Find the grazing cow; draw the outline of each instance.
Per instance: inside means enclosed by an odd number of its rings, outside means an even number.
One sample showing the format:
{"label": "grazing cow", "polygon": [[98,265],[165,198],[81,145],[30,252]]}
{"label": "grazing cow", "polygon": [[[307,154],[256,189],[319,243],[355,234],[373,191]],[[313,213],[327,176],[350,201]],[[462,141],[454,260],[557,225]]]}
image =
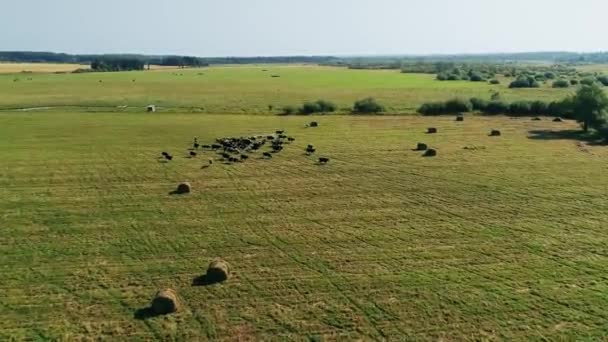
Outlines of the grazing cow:
{"label": "grazing cow", "polygon": [[232,157],[227,153],[223,152],[225,153],[222,153],[221,155],[224,159],[228,159]]}
{"label": "grazing cow", "polygon": [[536,117],[531,120],[533,121],[539,121],[543,120],[539,117]]}
{"label": "grazing cow", "polygon": [[319,164],[327,164],[329,162],[329,158],[324,157],[320,157],[322,158],[319,158]]}
{"label": "grazing cow", "polygon": [[270,140],[274,140],[276,138],[274,136],[270,135],[266,137],[268,138],[266,139]]}
{"label": "grazing cow", "polygon": [[426,151],[428,148],[427,144],[422,143],[418,143],[417,145],[417,149],[415,150],[420,151]]}
{"label": "grazing cow", "polygon": [[234,162],[239,162],[239,159],[234,157],[230,157],[229,160],[231,162],[236,163]]}
{"label": "grazing cow", "polygon": [[314,121],[310,123],[309,126],[310,127],[318,127],[318,122],[314,122]]}
{"label": "grazing cow", "polygon": [[208,161],[209,165],[212,165],[213,163],[213,159],[210,158]]}
{"label": "grazing cow", "polygon": [[211,147],[213,150],[216,150],[221,148],[222,146],[219,144],[212,144]]}
{"label": "grazing cow", "polygon": [[289,137],[287,138],[289,142],[294,142],[296,139],[292,137]]}
{"label": "grazing cow", "polygon": [[275,133],[278,135],[280,135],[284,134],[284,130],[277,130]]}
{"label": "grazing cow", "polygon": [[169,161],[171,161],[173,158],[173,156],[167,154],[166,156],[165,154],[165,159]]}
{"label": "grazing cow", "polygon": [[267,152],[264,152],[263,155],[265,158],[269,158],[271,159],[273,157],[271,153]]}
{"label": "grazing cow", "polygon": [[432,128],[428,128],[427,133],[430,134],[434,134],[438,132],[437,128],[431,127]]}
{"label": "grazing cow", "polygon": [[167,152],[163,152],[160,154],[164,157],[168,156],[169,154]]}
{"label": "grazing cow", "polygon": [[200,144],[196,143],[193,144],[194,149],[198,149],[200,146]]}
{"label": "grazing cow", "polygon": [[202,145],[201,148],[206,149],[211,149],[211,145]]}
{"label": "grazing cow", "polygon": [[244,161],[250,158],[249,157],[248,155],[241,155],[240,158],[243,162]]}
{"label": "grazing cow", "polygon": [[492,130],[490,134],[490,136],[494,137],[501,136],[501,132],[498,130]]}
{"label": "grazing cow", "polygon": [[197,153],[193,151],[190,151],[189,155],[191,156],[189,157],[196,157],[197,155]]}
{"label": "grazing cow", "polygon": [[456,117],[456,121],[461,122],[465,121],[464,120],[464,116],[463,115],[459,115]]}
{"label": "grazing cow", "polygon": [[559,117],[558,117],[554,119],[553,122],[563,122],[563,119]]}

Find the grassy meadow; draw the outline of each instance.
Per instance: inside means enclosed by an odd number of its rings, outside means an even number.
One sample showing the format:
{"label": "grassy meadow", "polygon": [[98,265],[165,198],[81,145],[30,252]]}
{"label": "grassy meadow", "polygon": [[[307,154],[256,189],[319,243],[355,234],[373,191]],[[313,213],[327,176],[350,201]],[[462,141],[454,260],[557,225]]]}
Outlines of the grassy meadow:
{"label": "grassy meadow", "polygon": [[[59,110],[48,112],[0,112],[0,229],[0,340],[350,340],[603,340],[608,336],[608,285],[605,274],[608,264],[606,148],[571,139],[578,124],[499,117],[469,117],[461,124],[448,117],[372,116],[285,117],[262,115],[205,115],[190,113],[95,113]],[[184,77],[160,72],[124,74],[38,75],[28,84],[0,77],[1,106],[145,104],[151,102],[170,107],[202,106],[219,112],[261,112],[269,102],[284,104],[319,97],[337,100],[342,106],[363,95],[374,95],[400,110],[409,110],[423,99],[487,93],[489,86],[472,83],[433,83],[431,76],[318,68],[273,67],[271,72],[284,75],[277,81],[256,68],[246,67],[183,72]],[[270,161],[253,156],[247,163],[203,167],[214,155],[208,151],[192,159],[184,158],[194,136],[204,143],[220,137],[271,133],[282,128],[297,140]],[[174,287],[184,307],[178,314],[144,319],[135,318],[137,310],[147,307],[157,288]],[[223,257],[233,267],[233,277],[223,285],[191,286],[213,257]],[[306,144],[315,144],[319,155],[331,157],[330,163],[321,167],[302,153]],[[438,149],[438,157],[426,158],[411,150],[420,141]],[[182,180],[192,183],[193,194],[174,197],[168,194]],[[554,90],[505,91],[508,96],[555,96]],[[174,153],[175,160],[162,164],[157,158],[162,150]],[[487,137],[493,128],[502,130],[503,137]],[[428,126],[438,127],[439,135],[424,134]],[[304,128],[309,120],[318,120],[320,128]]]}
{"label": "grassy meadow", "polygon": [[456,81],[442,82],[435,80],[435,74],[403,74],[398,71],[351,70],[339,68],[302,65],[256,65],[254,66],[226,67],[218,66],[201,69],[165,69],[134,72],[67,74],[0,74],[0,109],[15,109],[49,107],[63,111],[139,111],[148,104],[156,104],[164,112],[201,112],[213,114],[277,114],[284,105],[300,106],[302,102],[323,99],[336,103],[342,112],[347,112],[356,100],[372,96],[379,100],[391,114],[412,114],[423,102],[447,100],[456,97],[468,98],[477,97],[489,99],[492,93],[498,91],[505,101],[541,99],[545,101],[561,99],[572,91],[567,89],[552,89],[548,84],[538,89],[508,89],[509,79],[501,79],[502,85],[490,85],[485,82]]}

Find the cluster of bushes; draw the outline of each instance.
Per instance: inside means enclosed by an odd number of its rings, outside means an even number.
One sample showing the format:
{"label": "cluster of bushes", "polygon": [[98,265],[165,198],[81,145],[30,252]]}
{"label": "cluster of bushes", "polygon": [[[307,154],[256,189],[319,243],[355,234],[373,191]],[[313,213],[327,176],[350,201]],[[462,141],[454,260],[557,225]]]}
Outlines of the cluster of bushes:
{"label": "cluster of bushes", "polygon": [[536,78],[531,76],[521,76],[509,84],[509,88],[536,88],[540,87],[540,85]]}
{"label": "cluster of bushes", "polygon": [[[324,100],[319,100],[312,102],[305,102],[301,107],[297,108],[293,106],[289,106],[283,107],[282,114],[287,115],[299,114],[302,115],[309,115],[317,113],[330,113],[335,112],[338,108],[334,103]],[[385,111],[385,108],[373,98],[367,98],[355,102],[351,113],[360,114],[377,114]]]}
{"label": "cluster of bushes", "polygon": [[495,115],[502,114],[514,116],[526,116],[530,115],[539,116],[559,116],[567,118],[572,117],[572,105],[568,99],[560,101],[547,102],[539,101],[518,101],[510,103],[499,100],[486,100],[478,98],[472,98],[468,100],[462,99],[453,99],[443,102],[424,103],[417,111],[423,115],[439,115],[463,113],[477,111],[487,115]]}
{"label": "cluster of bushes", "polygon": [[329,101],[323,100],[318,100],[313,102],[305,102],[301,107],[297,108],[293,106],[289,106],[283,107],[283,111],[282,114],[287,115],[297,114],[304,115],[309,115],[317,113],[329,113],[337,111],[337,106],[333,103]]}
{"label": "cluster of bushes", "polygon": [[98,59],[94,60],[91,64],[91,70],[101,72],[110,72],[125,71],[140,70],[144,70],[145,63],[141,59],[133,58],[107,58],[105,59]]}
{"label": "cluster of bushes", "polygon": [[370,97],[362,100],[356,101],[353,107],[353,113],[360,114],[375,114],[384,112],[385,108],[373,98]]}

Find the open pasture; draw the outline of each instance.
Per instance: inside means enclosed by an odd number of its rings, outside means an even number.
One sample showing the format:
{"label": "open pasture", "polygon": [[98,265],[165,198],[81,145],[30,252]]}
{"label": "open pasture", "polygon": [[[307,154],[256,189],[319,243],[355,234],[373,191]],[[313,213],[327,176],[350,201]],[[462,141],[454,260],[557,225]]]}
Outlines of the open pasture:
{"label": "open pasture", "polygon": [[[463,123],[450,118],[329,116],[325,118],[228,115],[97,113],[6,113],[0,114],[0,274],[0,339],[65,339],[98,338],[128,340],[175,339],[187,340],[284,339],[416,339],[427,340],[518,339],[604,339],[607,334],[608,286],[605,281],[608,264],[606,148],[570,140],[571,134],[553,132],[579,128],[574,122],[554,123],[549,120],[467,117]],[[217,137],[265,134],[284,129],[297,140],[270,161],[253,154],[247,163],[205,165],[212,152],[202,152],[195,158],[185,158],[194,136],[203,144]],[[242,83],[244,104],[254,98],[259,70],[244,67],[237,78],[233,69],[213,69],[198,77],[195,71],[184,71],[183,79],[160,72],[136,74],[153,90],[156,82],[205,84],[205,77],[227,80],[225,84]],[[44,76],[48,82],[113,102],[129,74]],[[367,72],[352,72],[371,82],[355,82],[342,97],[345,102],[373,88],[387,95],[408,79],[433,93],[435,88],[424,76],[389,74],[386,89]],[[315,70],[281,69],[286,83],[306,82],[313,97],[341,94],[336,87],[345,71],[336,70],[319,79],[306,76]],[[135,317],[159,288],[175,288],[184,308],[174,315],[148,318]],[[230,262],[233,277],[223,285],[191,286],[215,256]],[[328,164],[320,166],[303,152],[307,144],[314,144],[318,154],[332,158]],[[414,149],[420,141],[439,151],[436,157],[424,158]],[[193,193],[182,196],[168,195],[179,182],[190,182]],[[97,77],[115,85],[115,94],[86,83]],[[129,101],[151,102],[147,95],[125,94]],[[157,158],[165,149],[176,157],[163,164]],[[26,106],[28,96],[18,92],[11,99]],[[183,96],[179,88],[165,98],[168,103]],[[475,92],[466,82],[454,91]],[[270,89],[295,89],[270,85],[271,79],[261,81]],[[491,129],[501,129],[502,137],[488,137]],[[303,127],[312,119],[319,121],[319,128]],[[438,134],[426,134],[427,127],[437,127]],[[220,84],[216,96],[227,93]],[[210,87],[193,91],[213,93]]]}
{"label": "open pasture", "polygon": [[571,92],[567,89],[553,89],[548,85],[535,89],[508,89],[509,79],[502,79],[501,85],[490,85],[485,82],[454,81],[448,82],[436,81],[433,74],[403,74],[398,71],[353,70],[338,68],[302,65],[277,66],[261,65],[257,66],[226,67],[220,66],[200,69],[178,69],[112,73],[54,74],[29,75],[15,74],[0,75],[0,109],[11,109],[55,107],[62,111],[141,111],[147,104],[156,104],[161,111],[194,112],[203,112],[215,114],[278,114],[284,105],[300,106],[302,102],[323,99],[336,103],[342,112],[347,112],[356,100],[368,97],[374,97],[387,107],[388,113],[412,114],[423,102],[447,100],[456,97],[468,98],[477,97],[488,99],[497,90],[505,101],[524,100],[540,100],[547,101],[561,99]]}

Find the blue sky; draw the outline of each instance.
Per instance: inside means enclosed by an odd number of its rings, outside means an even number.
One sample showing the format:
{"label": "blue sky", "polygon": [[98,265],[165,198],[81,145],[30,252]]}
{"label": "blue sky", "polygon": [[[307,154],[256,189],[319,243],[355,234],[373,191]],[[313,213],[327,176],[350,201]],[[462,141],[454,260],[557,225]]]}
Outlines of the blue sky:
{"label": "blue sky", "polygon": [[184,54],[202,56],[341,55],[474,53],[536,51],[608,51],[606,20],[608,12],[608,0],[325,0],[96,0],[0,0],[2,11],[0,19],[0,50],[55,51],[73,53],[112,53],[125,52],[155,54]]}

